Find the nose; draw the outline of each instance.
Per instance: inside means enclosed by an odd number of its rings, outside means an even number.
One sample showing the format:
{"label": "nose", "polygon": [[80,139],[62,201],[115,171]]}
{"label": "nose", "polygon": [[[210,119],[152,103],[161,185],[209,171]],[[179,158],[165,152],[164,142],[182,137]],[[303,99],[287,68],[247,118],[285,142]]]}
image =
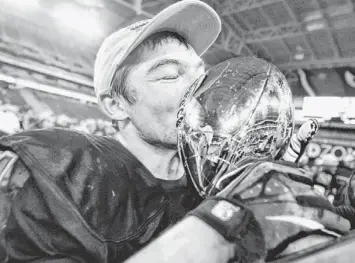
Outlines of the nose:
{"label": "nose", "polygon": [[184,83],[181,87],[181,92],[182,92],[181,96],[182,100],[187,94],[190,88],[199,78],[199,77],[205,73],[205,70],[203,61],[199,59],[194,59],[194,60],[190,58],[190,60],[186,59],[184,67],[184,72],[185,70],[184,77]]}
{"label": "nose", "polygon": [[204,62],[198,57],[195,58],[194,56],[192,59],[191,54],[190,56],[185,58],[186,59],[181,59],[184,61],[183,64],[183,70],[185,74],[186,80],[190,81],[190,85],[191,84],[198,78],[203,74],[205,73]]}
{"label": "nose", "polygon": [[195,68],[191,68],[187,73],[187,77],[186,79],[189,85],[187,86],[189,87],[202,75],[205,73],[205,69],[202,67],[197,67],[199,68],[193,67]]}

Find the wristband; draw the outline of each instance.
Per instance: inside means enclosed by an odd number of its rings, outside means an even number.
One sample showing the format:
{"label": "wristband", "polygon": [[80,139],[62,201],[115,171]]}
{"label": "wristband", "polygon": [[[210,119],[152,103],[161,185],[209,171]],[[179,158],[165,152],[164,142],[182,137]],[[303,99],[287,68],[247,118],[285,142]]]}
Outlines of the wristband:
{"label": "wristband", "polygon": [[252,211],[247,208],[242,204],[235,200],[227,200],[220,197],[214,197],[209,197],[202,202],[198,207],[188,213],[188,215],[197,217],[206,223],[218,232],[228,241],[236,244],[236,260],[241,263],[244,262],[252,262],[255,260],[264,258],[266,255],[266,248],[264,236],[260,226],[254,216]]}
{"label": "wristband", "polygon": [[237,206],[223,199],[218,199],[214,197],[213,198],[209,197],[209,198],[203,201],[197,208],[187,214],[189,215],[193,215],[199,218],[208,224],[223,236],[227,241],[235,242],[236,236],[240,231],[246,227],[247,223],[251,217],[252,212],[245,209],[239,206]]}

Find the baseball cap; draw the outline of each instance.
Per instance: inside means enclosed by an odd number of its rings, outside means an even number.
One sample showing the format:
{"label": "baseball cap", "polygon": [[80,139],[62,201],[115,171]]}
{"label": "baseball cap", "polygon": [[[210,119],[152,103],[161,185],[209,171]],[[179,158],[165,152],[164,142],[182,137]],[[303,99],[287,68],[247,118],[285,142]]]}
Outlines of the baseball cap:
{"label": "baseball cap", "polygon": [[148,37],[155,33],[163,31],[172,31],[184,37],[189,44],[200,57],[214,42],[218,36],[221,30],[221,21],[217,13],[208,5],[197,0],[185,0],[169,6],[150,19],[140,21],[117,31],[108,36],[103,42],[97,54],[94,69],[94,85],[96,96],[100,102],[101,95],[110,94],[111,84],[115,71],[133,50]]}

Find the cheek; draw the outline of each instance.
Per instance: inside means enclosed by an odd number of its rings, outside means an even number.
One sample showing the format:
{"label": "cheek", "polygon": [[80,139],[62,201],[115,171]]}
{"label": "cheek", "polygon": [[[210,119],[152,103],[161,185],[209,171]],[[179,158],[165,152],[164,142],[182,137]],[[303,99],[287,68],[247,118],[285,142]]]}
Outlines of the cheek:
{"label": "cheek", "polygon": [[146,96],[144,103],[144,104],[148,110],[152,111],[153,113],[157,115],[176,114],[178,110],[183,92],[180,91],[176,89],[171,89],[171,91],[169,92],[160,92],[160,94],[156,93],[152,93],[152,96]]}
{"label": "cheek", "polygon": [[178,109],[178,103],[176,103],[176,100],[172,100],[174,99],[167,101],[155,101],[155,103],[151,105],[151,111],[152,115],[161,121],[166,121],[169,119],[175,119]]}
{"label": "cheek", "polygon": [[176,117],[178,109],[178,103],[176,103],[176,100],[162,100],[157,98],[155,99],[146,99],[145,100],[137,101],[135,107],[134,106],[133,118],[140,123],[152,126],[158,125],[166,126],[164,125],[170,126],[171,122],[175,122]]}
{"label": "cheek", "polygon": [[178,84],[172,84],[168,87],[166,83],[164,86],[151,86],[146,89],[137,96],[137,100],[135,106],[136,114],[140,116],[139,118],[143,121],[145,120],[141,118],[145,118],[147,122],[152,120],[154,120],[158,122],[162,122],[163,125],[171,126],[176,121],[181,99],[184,95],[189,86],[188,83],[182,81]]}

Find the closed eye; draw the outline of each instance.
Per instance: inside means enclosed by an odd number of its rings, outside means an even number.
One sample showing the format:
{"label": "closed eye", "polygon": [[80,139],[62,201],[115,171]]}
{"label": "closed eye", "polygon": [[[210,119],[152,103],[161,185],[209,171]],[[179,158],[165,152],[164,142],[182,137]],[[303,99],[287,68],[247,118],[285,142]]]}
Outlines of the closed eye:
{"label": "closed eye", "polygon": [[171,80],[176,79],[180,76],[176,75],[174,76],[167,76],[162,78],[162,80]]}

